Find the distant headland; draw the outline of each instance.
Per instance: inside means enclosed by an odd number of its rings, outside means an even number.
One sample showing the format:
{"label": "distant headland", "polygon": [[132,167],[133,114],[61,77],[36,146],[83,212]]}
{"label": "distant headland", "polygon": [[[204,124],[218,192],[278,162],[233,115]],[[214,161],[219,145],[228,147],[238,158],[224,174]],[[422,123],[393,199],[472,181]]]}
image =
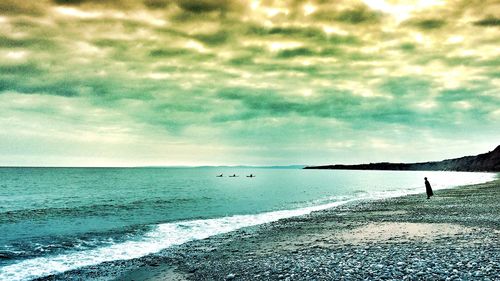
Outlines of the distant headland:
{"label": "distant headland", "polygon": [[307,166],[303,169],[330,169],[353,170],[412,170],[443,171],[459,171],[482,172],[500,172],[500,144],[492,151],[474,156],[468,156],[440,161],[412,163],[392,163],[386,162],[365,164],[349,165],[335,164],[337,165]]}

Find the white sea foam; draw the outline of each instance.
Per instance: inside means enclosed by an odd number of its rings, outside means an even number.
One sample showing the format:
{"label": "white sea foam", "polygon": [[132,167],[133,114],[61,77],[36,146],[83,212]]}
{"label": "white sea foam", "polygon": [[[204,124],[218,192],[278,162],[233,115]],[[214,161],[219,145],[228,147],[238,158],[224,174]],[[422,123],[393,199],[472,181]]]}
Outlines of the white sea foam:
{"label": "white sea foam", "polygon": [[[240,215],[214,219],[196,220],[159,224],[151,231],[145,234],[141,240],[123,242],[112,245],[89,250],[69,252],[65,254],[30,259],[0,268],[0,280],[22,281],[64,272],[70,270],[114,260],[127,260],[137,258],[151,254],[174,245],[179,245],[194,240],[207,238],[219,234],[230,232],[242,228],[271,222],[286,218],[304,215],[317,211],[335,207],[350,201],[362,199],[377,199],[400,196],[408,194],[414,194],[422,192],[421,188],[413,188],[404,190],[369,193],[363,193],[349,199],[342,197],[341,201],[293,210],[275,211],[252,215]],[[484,174],[480,177],[462,179],[461,184],[470,184],[491,181],[496,176],[493,174]],[[458,185],[454,183],[450,185],[438,185],[435,189],[449,188]]]}
{"label": "white sea foam", "polygon": [[125,260],[137,258],[156,252],[174,245],[182,244],[189,241],[207,238],[214,235],[225,233],[245,227],[276,221],[280,219],[308,214],[314,211],[330,208],[346,202],[342,201],[323,205],[294,210],[277,211],[252,215],[242,215],[213,219],[197,220],[160,224],[153,230],[145,234],[141,241],[129,241],[95,249],[70,253],[56,256],[29,259],[0,269],[0,280],[26,280],[58,273],[78,268],[114,260]]}

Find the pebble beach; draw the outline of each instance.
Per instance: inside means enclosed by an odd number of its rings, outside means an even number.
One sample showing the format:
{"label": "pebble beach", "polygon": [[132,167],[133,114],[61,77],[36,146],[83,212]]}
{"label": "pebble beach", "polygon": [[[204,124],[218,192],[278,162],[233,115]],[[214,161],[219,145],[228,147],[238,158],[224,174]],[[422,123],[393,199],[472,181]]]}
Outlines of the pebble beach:
{"label": "pebble beach", "polygon": [[38,280],[147,280],[151,281],[170,280],[500,280],[500,179],[487,183],[437,191],[430,201],[422,194],[372,201],[359,201],[303,216],[286,219],[191,242],[164,250],[156,254],[129,261],[115,261],[43,278]]}

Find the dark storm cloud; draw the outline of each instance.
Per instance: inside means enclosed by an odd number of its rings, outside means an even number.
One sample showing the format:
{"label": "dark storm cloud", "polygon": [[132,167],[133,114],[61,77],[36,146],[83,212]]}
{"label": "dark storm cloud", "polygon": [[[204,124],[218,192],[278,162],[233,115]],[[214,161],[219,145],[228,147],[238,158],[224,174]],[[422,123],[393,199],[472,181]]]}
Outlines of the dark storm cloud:
{"label": "dark storm cloud", "polygon": [[424,97],[429,94],[432,85],[429,81],[422,79],[411,77],[397,77],[388,79],[381,84],[380,89],[385,92],[389,93],[394,96],[402,98],[408,98],[410,95],[412,99],[416,97],[415,101],[418,101],[418,97]]}
{"label": "dark storm cloud", "polygon": [[260,26],[249,26],[245,33],[249,36],[256,36],[268,38],[274,38],[278,39],[283,38],[290,38],[308,40],[312,42],[321,43],[343,44],[352,45],[359,44],[361,40],[357,37],[352,35],[338,35],[336,34],[328,35],[322,30],[318,28],[312,27],[278,27],[268,28]]}
{"label": "dark storm cloud", "polygon": [[361,24],[376,23],[380,21],[383,17],[381,13],[371,10],[367,7],[363,5],[360,5],[354,8],[339,10],[338,7],[332,6],[322,9],[314,13],[313,16],[316,20],[328,22],[338,22],[348,24],[356,25]]}
{"label": "dark storm cloud", "polygon": [[303,48],[298,48],[294,49],[284,50],[278,53],[277,57],[280,58],[289,58],[303,56],[312,56],[316,53],[314,51],[308,48]]}
{"label": "dark storm cloud", "polygon": [[331,58],[334,57],[343,60],[357,60],[374,59],[374,56],[365,56],[358,54],[360,53],[346,51],[341,48],[334,47],[320,48],[313,48],[301,47],[299,48],[289,49],[281,51],[275,56],[278,58],[287,59],[297,57],[327,57]]}
{"label": "dark storm cloud", "polygon": [[419,28],[426,30],[438,29],[443,27],[446,23],[446,21],[438,19],[426,19],[424,20],[419,20],[415,22],[411,23],[414,25],[418,27]]}
{"label": "dark storm cloud", "polygon": [[151,51],[150,51],[149,55],[152,57],[156,58],[167,57],[165,58],[171,57],[175,57],[181,55],[193,54],[188,50],[179,48],[177,49],[155,49]]}
{"label": "dark storm cloud", "polygon": [[[460,88],[449,90],[442,90],[437,98],[444,110],[454,118],[446,117],[449,119],[455,119],[459,117],[462,119],[470,119],[470,122],[477,123],[478,127],[484,125],[484,122],[489,122],[489,114],[497,109],[497,105],[500,100],[496,97],[486,94],[481,94],[487,91],[487,87],[473,87],[469,88]],[[465,103],[466,107],[463,106]]]}
{"label": "dark storm cloud", "polygon": [[11,79],[7,79],[3,78],[0,82],[0,89],[4,91],[10,91],[25,94],[44,94],[60,96],[67,97],[75,97],[80,95],[77,89],[74,84],[69,81],[54,81],[47,83],[35,83],[31,81],[23,81]]}
{"label": "dark storm cloud", "polygon": [[463,88],[456,88],[458,89],[453,89],[445,90],[441,91],[439,96],[438,99],[439,100],[443,102],[451,102],[455,101],[468,100],[476,95],[478,91],[478,89]]}
{"label": "dark storm cloud", "polygon": [[[160,61],[163,59],[167,59],[177,58],[175,59],[184,58],[190,60],[209,60],[215,57],[213,54],[204,54],[180,48],[157,48],[159,49],[154,49],[149,52],[149,57],[156,59]],[[175,69],[181,69],[184,67],[180,66]]]}
{"label": "dark storm cloud", "polygon": [[491,78],[496,79],[500,78],[500,71],[498,70],[494,71],[487,72],[484,74]]}
{"label": "dark storm cloud", "polygon": [[173,1],[167,0],[144,0],[144,4],[149,8],[154,9],[164,9],[168,7],[172,2]]}
{"label": "dark storm cloud", "polygon": [[53,49],[58,45],[51,40],[46,38],[13,38],[5,36],[0,36],[0,48],[27,48],[40,50],[41,49]]}
{"label": "dark storm cloud", "polygon": [[[229,117],[225,118],[218,116],[216,120],[233,120],[239,116],[245,119],[249,119],[254,117],[273,116],[281,116],[294,113],[299,115],[308,116],[343,118],[347,118],[354,115],[355,110],[363,107],[363,101],[361,97],[354,96],[350,93],[344,91],[324,90],[318,98],[308,100],[301,96],[297,97],[287,97],[278,91],[241,88],[227,88],[219,91],[217,95],[220,98],[231,101],[237,101],[241,103],[244,114],[238,113]],[[260,114],[250,114],[250,112],[258,113]]]}
{"label": "dark storm cloud", "polygon": [[74,5],[78,5],[84,3],[92,2],[96,2],[97,1],[89,0],[52,0],[57,4],[63,4]]}
{"label": "dark storm cloud", "polygon": [[496,18],[490,17],[488,18],[487,18],[477,21],[474,22],[474,25],[479,26],[500,26],[500,18]]}
{"label": "dark storm cloud", "polygon": [[28,62],[28,63],[19,64],[7,65],[0,65],[0,72],[2,77],[10,76],[23,75],[30,76],[39,74],[44,72],[37,64]]}
{"label": "dark storm cloud", "polygon": [[415,44],[411,43],[404,43],[400,45],[399,44],[399,48],[404,51],[408,52],[412,52],[417,48]]}
{"label": "dark storm cloud", "polygon": [[2,0],[0,3],[0,14],[20,14],[36,16],[40,16],[44,14],[46,5],[46,1],[42,0],[38,1],[30,1],[8,0]]}
{"label": "dark storm cloud", "polygon": [[221,11],[221,12],[233,10],[237,10],[241,8],[239,1],[223,0],[176,0],[177,4],[186,11],[196,13],[202,13],[216,11]]}
{"label": "dark storm cloud", "polygon": [[[11,92],[15,92],[21,94],[39,94],[66,97],[82,97],[90,99],[97,103],[109,103],[116,100],[125,99],[148,99],[151,92],[157,90],[157,86],[144,83],[138,81],[126,87],[121,87],[122,82],[120,79],[108,77],[105,79],[90,74],[74,72],[72,74],[58,73],[52,73],[49,67],[45,66],[44,67],[32,62],[12,65],[0,65],[0,91]],[[139,90],[145,90],[141,95],[136,95]]]}
{"label": "dark storm cloud", "polygon": [[191,36],[195,39],[201,41],[201,42],[211,46],[221,45],[229,42],[232,37],[232,33],[225,30],[221,30],[214,33],[206,34],[198,34]]}
{"label": "dark storm cloud", "polygon": [[131,8],[140,7],[143,1],[125,0],[52,0],[56,5],[73,6],[97,6],[104,7],[123,8],[127,8],[127,9]]}
{"label": "dark storm cloud", "polygon": [[348,122],[355,128],[366,128],[380,126],[380,124],[399,124],[404,125],[411,123],[417,127],[422,128],[446,125],[453,117],[443,113],[424,114],[415,109],[415,100],[408,97],[391,103],[382,98],[372,98],[368,99],[353,95],[348,92],[343,91],[323,90],[319,98],[308,100],[299,97],[287,98],[275,91],[263,90],[238,89],[234,88],[221,90],[217,96],[227,101],[237,101],[240,105],[236,106],[238,112],[229,114],[219,114],[213,117],[213,121],[218,122],[245,121],[262,118],[273,117],[280,117],[296,115],[306,117],[331,118]]}
{"label": "dark storm cloud", "polygon": [[371,23],[376,22],[380,20],[381,16],[380,14],[372,11],[365,7],[361,7],[356,9],[343,11],[337,16],[334,19],[340,22],[342,22],[352,24],[356,24]]}

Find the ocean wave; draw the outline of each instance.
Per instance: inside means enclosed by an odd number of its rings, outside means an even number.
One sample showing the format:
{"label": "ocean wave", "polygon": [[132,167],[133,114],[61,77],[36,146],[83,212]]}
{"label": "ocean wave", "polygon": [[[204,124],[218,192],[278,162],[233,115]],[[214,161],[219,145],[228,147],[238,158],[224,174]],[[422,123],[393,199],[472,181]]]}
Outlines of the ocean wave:
{"label": "ocean wave", "polygon": [[314,211],[335,207],[348,201],[343,201],[323,205],[294,210],[277,211],[252,215],[242,215],[213,219],[195,220],[161,224],[157,225],[152,231],[148,232],[139,241],[128,241],[94,249],[71,252],[65,254],[29,259],[0,268],[0,280],[22,281],[59,273],[70,270],[114,260],[125,260],[137,258],[160,251],[171,246],[185,243],[192,240],[203,239],[219,234],[230,232],[242,228],[272,222],[281,219],[308,214]]}
{"label": "ocean wave", "polygon": [[150,208],[164,208],[169,207],[174,208],[187,203],[195,203],[204,200],[211,200],[207,197],[202,197],[200,198],[178,198],[164,199],[158,198],[137,200],[125,203],[121,201],[107,200],[98,204],[86,205],[75,207],[43,208],[22,209],[16,210],[0,211],[0,223],[13,223],[18,221],[42,219],[53,217],[63,218],[64,217],[81,217],[109,215],[115,214],[116,210],[125,211],[131,211],[140,210],[147,206]]}
{"label": "ocean wave", "polygon": [[41,257],[45,256],[62,254],[72,250],[85,250],[94,249],[99,247],[103,247],[130,240],[141,238],[147,231],[151,230],[151,225],[147,226],[137,226],[133,228],[128,228],[104,232],[90,233],[85,233],[81,235],[65,236],[60,235],[39,237],[15,241],[0,246],[0,267],[7,263],[12,263],[12,260],[28,259]]}

